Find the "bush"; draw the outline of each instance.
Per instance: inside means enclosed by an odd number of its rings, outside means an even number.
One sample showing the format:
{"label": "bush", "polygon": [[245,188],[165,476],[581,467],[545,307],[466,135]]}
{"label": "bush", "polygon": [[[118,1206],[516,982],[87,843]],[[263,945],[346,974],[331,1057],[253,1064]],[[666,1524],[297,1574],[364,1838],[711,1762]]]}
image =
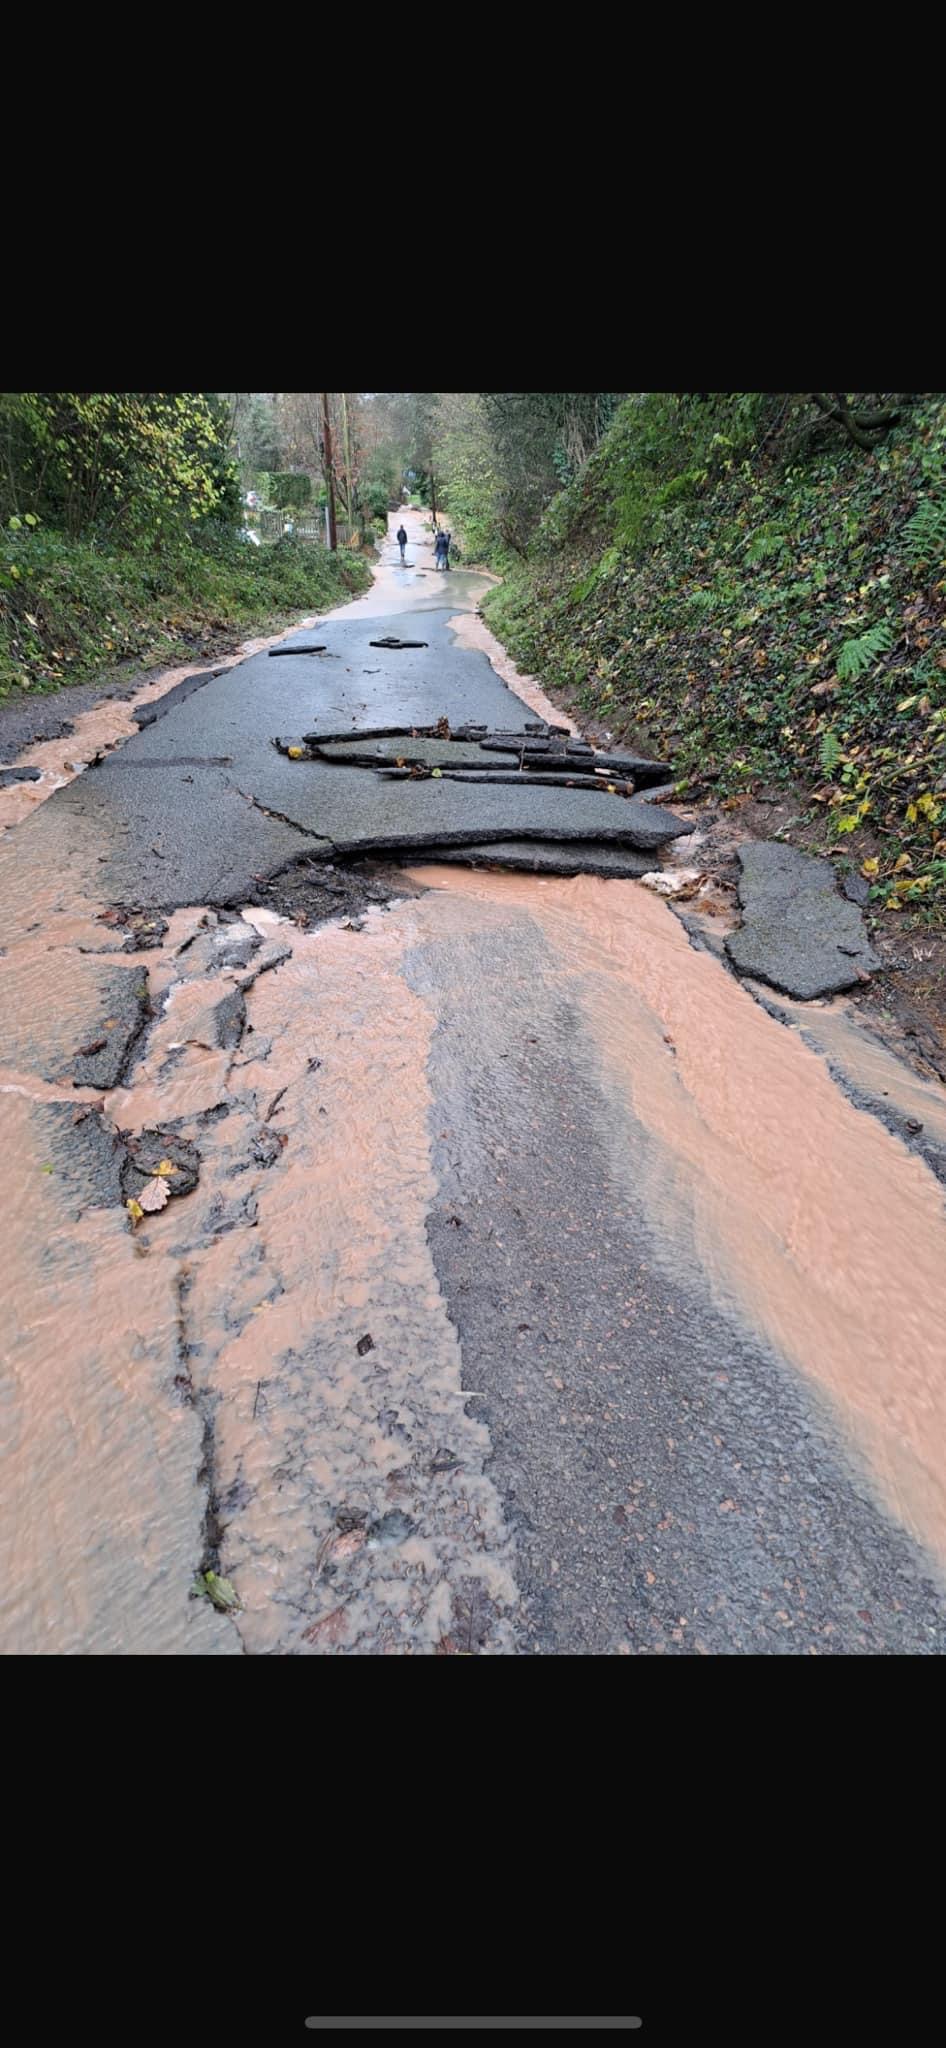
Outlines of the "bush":
{"label": "bush", "polygon": [[0,696],[16,688],[47,690],[103,674],[129,658],[147,664],[169,658],[213,634],[231,635],[276,623],[296,611],[324,609],[369,587],[370,573],[361,558],[347,551],[333,555],[317,543],[292,540],[271,547],[253,548],[225,525],[203,529],[160,552],[116,549],[93,537],[80,540],[23,525],[0,536]]}
{"label": "bush", "polygon": [[268,494],[271,504],[280,510],[297,509],[309,505],[312,499],[312,481],[308,475],[294,472],[282,473],[270,473],[268,479]]}
{"label": "bush", "polygon": [[0,476],[0,517],[4,526],[11,518],[32,516],[75,537],[89,533],[165,547],[204,518],[233,518],[238,501],[235,473],[223,441],[225,427],[218,402],[199,394],[12,393],[0,395],[0,444],[4,458]]}

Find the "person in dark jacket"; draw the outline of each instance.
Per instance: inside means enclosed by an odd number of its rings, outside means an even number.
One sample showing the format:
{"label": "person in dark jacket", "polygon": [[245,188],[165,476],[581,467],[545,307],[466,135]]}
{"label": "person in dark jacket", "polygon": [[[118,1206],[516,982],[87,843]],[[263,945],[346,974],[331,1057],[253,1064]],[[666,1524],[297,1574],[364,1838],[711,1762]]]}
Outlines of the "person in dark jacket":
{"label": "person in dark jacket", "polygon": [[401,564],[404,565],[405,559],[405,550],[407,543],[408,536],[402,524],[397,531],[396,538],[399,545]]}
{"label": "person in dark jacket", "polygon": [[435,565],[438,569],[447,567],[447,543],[445,534],[438,529],[435,538]]}
{"label": "person in dark jacket", "polygon": [[450,558],[451,534],[448,530],[443,537],[443,566],[448,572],[450,568]]}

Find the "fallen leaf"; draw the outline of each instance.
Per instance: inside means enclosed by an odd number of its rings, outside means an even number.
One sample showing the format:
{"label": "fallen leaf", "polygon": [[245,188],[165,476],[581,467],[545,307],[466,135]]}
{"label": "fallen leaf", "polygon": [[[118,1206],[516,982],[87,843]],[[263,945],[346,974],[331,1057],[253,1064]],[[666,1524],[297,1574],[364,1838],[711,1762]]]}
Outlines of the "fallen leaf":
{"label": "fallen leaf", "polygon": [[303,1631],[303,1639],[312,1644],[323,1641],[330,1643],[338,1642],[346,1630],[345,1610],[340,1606]]}
{"label": "fallen leaf", "polygon": [[170,1192],[165,1181],[157,1177],[152,1177],[140,1192],[137,1203],[139,1210],[150,1214],[162,1210],[169,1200]]}
{"label": "fallen leaf", "polygon": [[153,1171],[154,1175],[158,1177],[168,1177],[181,1171],[173,1162],[167,1159],[163,1159]]}
{"label": "fallen leaf", "polygon": [[870,878],[876,876],[879,871],[879,858],[873,857],[865,860],[862,864],[860,872],[866,878]]}
{"label": "fallen leaf", "polygon": [[104,1037],[91,1042],[86,1045],[79,1048],[79,1052],[80,1056],[90,1056],[95,1054],[106,1046],[107,1041]]}
{"label": "fallen leaf", "polygon": [[287,749],[288,757],[294,760],[303,759],[303,748],[296,746],[291,746]]}
{"label": "fallen leaf", "polygon": [[240,1604],[239,1598],[231,1582],[218,1576],[210,1570],[197,1577],[194,1590],[209,1597],[215,1607],[224,1612],[238,1608]]}
{"label": "fallen leaf", "polygon": [[132,1198],[128,1198],[125,1205],[133,1224],[137,1224],[143,1217],[144,1211],[138,1202]]}

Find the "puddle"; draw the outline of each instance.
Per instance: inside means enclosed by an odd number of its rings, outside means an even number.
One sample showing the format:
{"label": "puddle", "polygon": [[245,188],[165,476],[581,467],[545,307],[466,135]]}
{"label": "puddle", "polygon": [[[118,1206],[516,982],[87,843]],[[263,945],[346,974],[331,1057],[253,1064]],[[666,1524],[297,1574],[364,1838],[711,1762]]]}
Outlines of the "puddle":
{"label": "puddle", "polygon": [[432,539],[427,524],[429,513],[406,510],[402,516],[409,538],[407,555],[414,569],[401,569],[394,535],[402,514],[389,514],[387,538],[381,542],[381,562],[373,569],[373,587],[361,597],[320,616],[320,621],[335,618],[347,620],[360,617],[393,616],[400,612],[421,613],[450,606],[471,614],[497,578],[487,571],[454,568],[447,572],[435,570]]}

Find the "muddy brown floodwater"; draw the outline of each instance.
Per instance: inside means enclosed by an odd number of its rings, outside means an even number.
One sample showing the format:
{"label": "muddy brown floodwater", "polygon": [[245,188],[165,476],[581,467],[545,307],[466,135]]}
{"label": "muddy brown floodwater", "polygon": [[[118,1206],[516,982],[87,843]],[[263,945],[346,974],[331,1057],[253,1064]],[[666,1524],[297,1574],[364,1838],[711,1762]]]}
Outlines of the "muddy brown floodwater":
{"label": "muddy brown floodwater", "polygon": [[[694,1261],[709,1278],[717,1301],[761,1334],[830,1398],[867,1458],[887,1502],[912,1533],[946,1561],[946,1214],[942,1190],[926,1166],[875,1120],[845,1099],[815,1052],[772,1020],[711,954],[694,949],[673,912],[636,883],[593,879],[547,880],[417,867],[411,874],[453,898],[470,895],[495,920],[522,913],[537,923],[600,1054],[602,1079],[616,1112],[624,1100],[655,1141],[644,1158],[633,1154],[634,1182],[647,1175],[648,1203],[672,1266]],[[615,1144],[614,1170],[628,1174],[627,1152]],[[930,1112],[941,1114],[941,1091],[929,1083]]]}

